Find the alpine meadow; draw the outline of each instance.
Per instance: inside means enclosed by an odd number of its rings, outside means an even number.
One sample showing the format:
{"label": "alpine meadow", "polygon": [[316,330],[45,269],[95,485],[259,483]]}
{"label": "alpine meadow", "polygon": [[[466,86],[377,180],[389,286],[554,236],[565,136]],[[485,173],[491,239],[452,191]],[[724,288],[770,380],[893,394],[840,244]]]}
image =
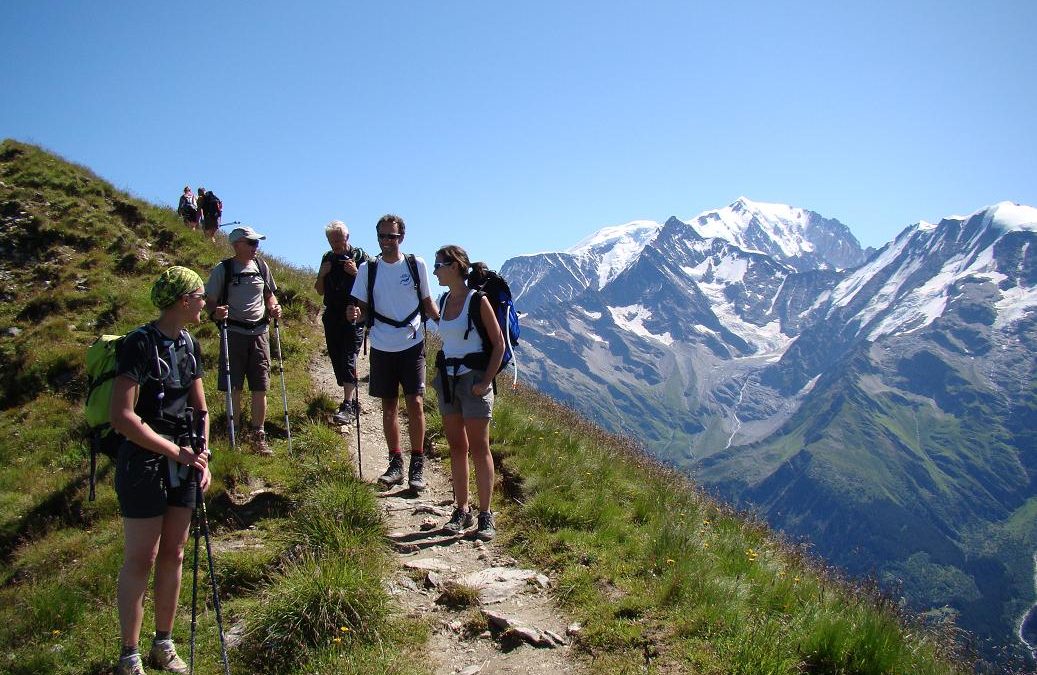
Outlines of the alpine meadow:
{"label": "alpine meadow", "polygon": [[[675,455],[676,435],[661,444],[659,418],[671,417],[690,392],[670,376],[685,370],[650,342],[605,334],[609,347],[583,368],[588,378],[606,361],[624,377],[597,383],[593,396],[578,385],[559,403],[529,387],[500,387],[490,446],[501,478],[494,498],[503,546],[519,561],[547,570],[552,595],[580,630],[571,637],[579,671],[607,673],[968,673],[974,669],[976,645],[948,613],[917,614],[880,588],[894,570],[910,597],[926,597],[924,580],[941,583],[948,601],[968,597],[978,608],[996,584],[1004,595],[975,625],[992,633],[1033,594],[1018,560],[1034,548],[1034,508],[1018,482],[1033,481],[1034,391],[1022,358],[1005,366],[1029,383],[1010,404],[973,395],[983,362],[970,372],[935,355],[976,353],[996,320],[985,313],[987,286],[962,282],[954,324],[922,345],[859,345],[845,331],[839,340],[821,335],[803,318],[797,344],[821,366],[790,368],[786,358],[725,383],[729,400],[753,400],[771,411],[758,388],[794,393],[812,385],[765,434],[753,430],[744,405],[736,410],[744,425],[734,431],[716,422],[724,413],[695,410],[676,430],[685,439],[706,434],[714,451]],[[147,291],[157,274],[174,263],[207,272],[224,256],[199,232],[188,230],[174,212],[125,194],[84,168],[31,145],[7,139],[0,146],[0,474],[0,668],[9,673],[111,673],[120,642],[114,590],[122,552],[122,530],[109,461],[100,460],[96,501],[88,501],[89,455],[83,411],[85,350],[101,334],[123,334],[154,316]],[[267,425],[273,456],[248,455],[229,448],[222,397],[216,394],[218,331],[207,321],[191,329],[201,345],[213,424],[213,484],[206,495],[232,673],[427,673],[427,635],[436,617],[403,614],[385,581],[397,571],[374,486],[359,479],[349,454],[350,437],[330,428],[335,403],[316,391],[307,366],[324,349],[312,272],[266,257],[281,287],[283,351],[292,447],[273,400]],[[543,306],[524,318],[521,366],[540,385],[551,368],[560,376],[577,368],[549,335]],[[635,299],[605,300],[596,288],[566,296],[559,316],[602,317]],[[212,607],[199,615],[199,673],[222,672]],[[764,505],[763,515],[797,538],[775,534],[761,519],[720,503],[686,477],[690,468],[737,502]],[[820,553],[855,575],[872,571],[877,562],[875,541],[895,541],[879,579],[850,576],[815,555],[801,534],[816,534]],[[715,325],[709,348],[751,354],[750,344]],[[431,445],[446,448],[433,396],[426,399]],[[183,584],[176,637],[184,643],[190,614],[190,583]],[[805,272],[836,298],[843,280],[832,270]],[[785,281],[789,307],[812,307],[790,270]],[[971,474],[971,497],[954,506],[935,497],[961,490]],[[903,475],[928,486],[931,497],[908,492]],[[889,367],[909,386],[892,387],[880,377]],[[476,635],[487,628],[477,613],[464,616]],[[904,531],[893,540],[882,534],[892,518]],[[581,409],[618,434],[605,431],[576,414]],[[833,301],[814,311],[852,311]],[[662,302],[674,284],[653,287]],[[625,410],[619,417],[601,414],[600,406]],[[917,462],[884,460],[894,451]],[[874,556],[851,565],[853,553]],[[684,319],[670,328],[693,330]]]}

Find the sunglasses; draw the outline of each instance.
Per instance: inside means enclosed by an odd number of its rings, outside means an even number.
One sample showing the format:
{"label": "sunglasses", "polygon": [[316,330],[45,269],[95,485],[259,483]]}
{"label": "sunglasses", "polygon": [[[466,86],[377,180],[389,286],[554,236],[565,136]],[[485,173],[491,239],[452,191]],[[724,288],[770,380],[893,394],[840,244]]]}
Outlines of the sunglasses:
{"label": "sunglasses", "polygon": [[203,299],[203,300],[207,299],[207,294],[204,292],[200,293],[187,293],[184,297],[195,299]]}
{"label": "sunglasses", "polygon": [[245,239],[241,240],[242,241],[246,244],[251,247],[256,247],[260,244],[258,240]]}
{"label": "sunglasses", "polygon": [[441,268],[451,265],[456,261],[447,261],[443,262],[434,262],[434,271],[438,271]]}
{"label": "sunglasses", "polygon": [[403,236],[401,234],[393,233],[378,233],[376,237],[380,240],[384,239],[385,240],[392,240],[394,241],[399,239]]}

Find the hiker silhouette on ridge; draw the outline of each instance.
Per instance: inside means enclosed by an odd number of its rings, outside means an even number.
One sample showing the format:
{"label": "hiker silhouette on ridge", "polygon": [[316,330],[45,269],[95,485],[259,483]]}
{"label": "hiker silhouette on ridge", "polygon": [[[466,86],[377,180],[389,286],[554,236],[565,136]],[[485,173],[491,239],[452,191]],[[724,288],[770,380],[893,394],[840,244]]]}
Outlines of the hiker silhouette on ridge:
{"label": "hiker silhouette on ridge", "polygon": [[215,235],[220,226],[220,222],[223,207],[222,202],[211,190],[207,190],[203,187],[198,187],[198,204],[203,216],[202,224],[204,232],[209,236],[211,242],[215,243]]}
{"label": "hiker silhouette on ridge", "polygon": [[189,186],[185,186],[182,194],[179,200],[177,211],[186,226],[193,230],[199,229],[201,216],[196,197]]}

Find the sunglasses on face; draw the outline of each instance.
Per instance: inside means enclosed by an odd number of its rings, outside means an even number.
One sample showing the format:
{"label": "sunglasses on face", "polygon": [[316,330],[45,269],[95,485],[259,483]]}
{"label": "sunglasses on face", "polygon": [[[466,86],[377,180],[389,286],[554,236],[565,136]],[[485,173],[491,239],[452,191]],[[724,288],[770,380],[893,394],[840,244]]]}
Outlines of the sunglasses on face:
{"label": "sunglasses on face", "polygon": [[204,300],[207,299],[207,294],[204,292],[200,293],[187,293],[184,297],[195,299],[200,299]]}
{"label": "sunglasses on face", "polygon": [[245,240],[240,240],[242,241],[247,245],[251,247],[256,247],[260,244],[258,240],[244,239]]}
{"label": "sunglasses on face", "polygon": [[400,239],[402,235],[395,233],[378,233],[376,237],[380,240],[384,239],[385,240],[390,240],[394,241]]}
{"label": "sunglasses on face", "polygon": [[442,262],[434,262],[434,271],[438,271],[439,269],[453,264],[455,261],[446,261]]}

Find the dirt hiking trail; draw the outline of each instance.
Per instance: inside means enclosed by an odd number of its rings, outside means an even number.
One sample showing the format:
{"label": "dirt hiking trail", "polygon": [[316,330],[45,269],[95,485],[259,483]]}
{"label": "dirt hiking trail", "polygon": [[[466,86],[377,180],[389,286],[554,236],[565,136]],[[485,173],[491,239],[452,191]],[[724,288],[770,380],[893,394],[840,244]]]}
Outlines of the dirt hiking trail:
{"label": "dirt hiking trail", "polygon": [[[474,528],[455,536],[441,529],[452,513],[453,503],[449,466],[440,458],[450,453],[444,439],[425,462],[426,491],[417,496],[405,484],[377,494],[399,566],[389,577],[388,589],[407,615],[424,619],[432,632],[427,646],[428,672],[438,675],[516,673],[582,673],[571,649],[571,634],[580,628],[566,620],[549,594],[554,581],[540,571],[521,568],[496,541],[485,543],[473,538]],[[374,484],[387,467],[387,450],[382,428],[381,401],[367,395],[368,357],[362,353],[357,362],[360,376],[360,440],[363,481]],[[342,390],[337,384],[328,357],[323,353],[310,365],[315,384],[334,401],[341,402]],[[357,432],[352,424],[341,427],[355,467]],[[410,457],[406,418],[400,414],[405,470]],[[507,520],[497,519],[498,536],[510,526]],[[478,590],[478,603],[454,608],[450,604],[469,604],[474,590]],[[476,500],[473,474],[471,498]],[[460,595],[461,602],[450,603]]]}

